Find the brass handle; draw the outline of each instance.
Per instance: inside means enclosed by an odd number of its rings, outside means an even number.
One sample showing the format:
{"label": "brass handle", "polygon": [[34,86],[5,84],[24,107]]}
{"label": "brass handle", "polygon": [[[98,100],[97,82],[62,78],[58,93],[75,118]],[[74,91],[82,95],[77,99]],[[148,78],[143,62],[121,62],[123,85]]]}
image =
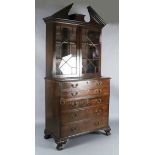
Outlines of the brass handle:
{"label": "brass handle", "polygon": [[95,112],[102,112],[104,110],[101,109],[99,109]]}
{"label": "brass handle", "polygon": [[102,100],[101,99],[97,99],[97,103],[101,103]]}
{"label": "brass handle", "polygon": [[78,95],[78,92],[74,92],[76,93],[71,93],[72,96],[74,96]]}
{"label": "brass handle", "polygon": [[78,104],[78,101],[77,100],[74,104],[75,108]]}
{"label": "brass handle", "polygon": [[77,100],[74,104],[75,107],[77,107],[79,103]]}
{"label": "brass handle", "polygon": [[89,102],[87,102],[88,107],[90,105],[92,104]]}
{"label": "brass handle", "polygon": [[78,86],[78,82],[77,84],[73,85],[75,84],[71,84],[72,87],[75,88]]}
{"label": "brass handle", "polygon": [[101,92],[102,94],[102,90],[100,89],[95,91],[100,94]]}
{"label": "brass handle", "polygon": [[70,106],[72,108],[76,107],[75,106],[74,103],[71,103]]}
{"label": "brass handle", "polygon": [[77,118],[78,116],[78,114],[77,113],[73,113],[71,117],[73,119]]}
{"label": "brass handle", "polygon": [[75,128],[74,126],[72,129],[71,127],[71,132],[76,132],[77,130],[76,126]]}
{"label": "brass handle", "polygon": [[100,109],[96,111],[96,114],[97,116],[102,114],[103,110],[101,109]]}
{"label": "brass handle", "polygon": [[76,107],[78,105],[78,101],[74,102],[72,102],[71,105],[72,108]]}
{"label": "brass handle", "polygon": [[99,126],[100,124],[100,122],[98,120],[96,123],[95,121],[95,126]]}
{"label": "brass handle", "polygon": [[61,101],[60,104],[65,104],[65,101]]}
{"label": "brass handle", "polygon": [[97,83],[97,86],[102,86],[102,82],[101,81]]}

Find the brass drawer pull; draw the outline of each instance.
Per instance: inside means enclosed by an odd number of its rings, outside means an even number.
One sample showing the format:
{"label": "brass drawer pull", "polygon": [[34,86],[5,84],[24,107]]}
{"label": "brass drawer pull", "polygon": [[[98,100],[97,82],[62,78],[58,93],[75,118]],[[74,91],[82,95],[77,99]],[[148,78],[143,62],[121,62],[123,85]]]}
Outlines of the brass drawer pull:
{"label": "brass drawer pull", "polygon": [[97,86],[102,86],[102,82],[100,81],[101,82],[97,82]]}
{"label": "brass drawer pull", "polygon": [[100,103],[103,101],[101,99],[97,99],[97,103],[101,104]]}
{"label": "brass drawer pull", "polygon": [[74,103],[71,103],[70,107],[73,108],[75,107]]}
{"label": "brass drawer pull", "polygon": [[88,101],[86,105],[90,106],[92,104],[89,102]]}
{"label": "brass drawer pull", "polygon": [[78,105],[78,101],[74,102],[72,102],[70,106],[71,106],[71,108],[77,107]]}
{"label": "brass drawer pull", "polygon": [[71,95],[74,96],[78,95],[78,92],[73,93],[72,91]]}
{"label": "brass drawer pull", "polygon": [[73,113],[71,116],[72,119],[76,119],[78,116],[78,114],[77,113]]}
{"label": "brass drawer pull", "polygon": [[77,107],[79,103],[77,100],[74,104],[75,107]]}
{"label": "brass drawer pull", "polygon": [[60,104],[63,104],[61,105],[65,104],[65,101],[61,101]]}
{"label": "brass drawer pull", "polygon": [[96,111],[96,115],[98,116],[102,114],[103,110],[101,109],[100,109]]}
{"label": "brass drawer pull", "polygon": [[99,88],[98,93],[102,93],[102,89],[101,91]]}
{"label": "brass drawer pull", "polygon": [[95,126],[99,126],[101,124],[98,120],[96,123],[95,121]]}
{"label": "brass drawer pull", "polygon": [[76,132],[77,130],[77,128],[76,127],[72,127],[70,130],[72,131],[70,132]]}
{"label": "brass drawer pull", "polygon": [[73,85],[75,84],[71,84],[71,87],[76,88],[78,86],[78,82],[77,84]]}
{"label": "brass drawer pull", "polygon": [[73,104],[76,106],[77,106],[79,102],[77,101]]}
{"label": "brass drawer pull", "polygon": [[96,92],[97,93],[101,94],[103,92],[101,91],[103,90],[100,89],[96,90]]}
{"label": "brass drawer pull", "polygon": [[71,108],[74,108],[75,106],[72,102],[70,105]]}

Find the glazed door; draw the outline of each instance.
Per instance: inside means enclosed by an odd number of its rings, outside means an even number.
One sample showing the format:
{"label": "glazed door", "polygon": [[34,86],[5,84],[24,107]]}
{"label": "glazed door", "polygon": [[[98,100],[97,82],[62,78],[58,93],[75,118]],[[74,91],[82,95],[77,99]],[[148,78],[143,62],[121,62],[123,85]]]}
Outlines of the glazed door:
{"label": "glazed door", "polygon": [[57,24],[56,25],[56,47],[55,54],[56,52],[55,59],[56,61],[54,65],[56,77],[75,77],[79,76],[79,60],[78,39],[78,30],[77,26],[73,25]]}
{"label": "glazed door", "polygon": [[101,49],[100,38],[101,30],[96,28],[82,28],[81,33],[82,34],[81,41],[81,46],[82,64],[82,76],[93,76],[100,75],[101,73]]}

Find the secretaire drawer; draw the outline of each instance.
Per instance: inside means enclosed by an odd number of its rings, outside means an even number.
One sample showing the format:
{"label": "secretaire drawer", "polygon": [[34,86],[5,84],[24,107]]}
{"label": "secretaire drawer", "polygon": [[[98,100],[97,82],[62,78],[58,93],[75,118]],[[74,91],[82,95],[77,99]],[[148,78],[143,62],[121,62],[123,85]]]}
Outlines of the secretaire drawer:
{"label": "secretaire drawer", "polygon": [[75,99],[67,100],[69,99],[65,100],[67,99],[61,99],[60,106],[61,104],[61,111],[67,111],[72,109],[76,109],[90,106],[94,106],[98,105],[107,104],[109,103],[109,96],[107,95],[108,96],[94,97],[96,98],[81,99],[73,100]]}
{"label": "secretaire drawer", "polygon": [[98,118],[98,119],[103,117],[106,116],[104,117],[108,116],[109,104],[103,104],[99,106],[98,106],[81,108],[82,109],[75,109],[70,111],[64,112],[62,110],[61,115],[61,123],[64,124],[69,123],[67,122],[72,122],[82,120],[88,118]]}
{"label": "secretaire drawer", "polygon": [[92,119],[80,121],[76,123],[72,123],[62,126],[61,131],[61,137],[65,137],[74,135],[85,132],[92,131],[99,129],[108,127],[108,117],[104,117],[101,119]]}
{"label": "secretaire drawer", "polygon": [[99,88],[108,87],[109,85],[109,80],[85,80],[83,81],[67,82],[63,82],[62,85],[62,90],[65,91],[65,90],[70,91],[74,91],[75,89],[78,90],[83,90],[92,89]]}

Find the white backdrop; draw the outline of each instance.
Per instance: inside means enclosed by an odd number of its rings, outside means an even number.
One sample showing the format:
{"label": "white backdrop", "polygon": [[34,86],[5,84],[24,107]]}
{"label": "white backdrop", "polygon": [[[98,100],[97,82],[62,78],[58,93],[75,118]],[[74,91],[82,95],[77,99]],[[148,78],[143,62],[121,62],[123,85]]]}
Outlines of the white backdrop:
{"label": "white backdrop", "polygon": [[[107,76],[112,78],[111,83],[111,87],[110,108],[110,120],[117,119],[118,121],[119,111],[118,113],[119,105],[119,81],[118,76],[119,72],[118,68],[119,64],[119,60],[118,59],[119,55],[118,42],[119,38],[118,13],[118,0],[107,0],[109,1],[97,0],[93,1],[89,0],[74,0],[74,4],[72,9],[70,13],[74,12],[75,13],[79,13],[86,14],[86,20],[89,21],[89,16],[86,7],[90,4],[102,18],[106,21],[107,25],[103,28],[102,39],[103,44],[102,51],[102,75]],[[40,122],[44,122],[45,108],[44,109],[45,101],[45,87],[44,83],[45,71],[45,24],[42,19],[43,18],[52,14],[73,2],[73,0],[36,0],[36,14],[35,39],[36,37],[35,44],[36,49],[35,60],[35,106],[35,113],[36,123]]]}

